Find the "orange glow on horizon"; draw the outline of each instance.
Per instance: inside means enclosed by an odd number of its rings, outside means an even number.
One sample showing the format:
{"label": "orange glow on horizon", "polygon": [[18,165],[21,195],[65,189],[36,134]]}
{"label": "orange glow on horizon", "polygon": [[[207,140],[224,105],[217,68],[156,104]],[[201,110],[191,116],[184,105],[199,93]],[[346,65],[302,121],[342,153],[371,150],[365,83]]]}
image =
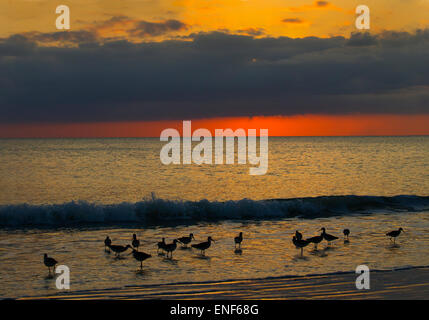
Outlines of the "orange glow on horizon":
{"label": "orange glow on horizon", "polygon": [[[257,129],[257,135],[260,129],[269,129],[269,136],[352,136],[429,135],[429,115],[423,115],[306,115],[294,116],[246,117],[201,119],[192,120],[192,131],[198,128],[205,128],[211,131],[214,136],[214,129]],[[174,128],[182,132],[182,120],[175,121],[157,121],[123,122],[80,123],[60,124],[0,124],[0,138],[59,138],[68,137],[72,138],[111,137],[159,137],[162,130],[169,128]]]}

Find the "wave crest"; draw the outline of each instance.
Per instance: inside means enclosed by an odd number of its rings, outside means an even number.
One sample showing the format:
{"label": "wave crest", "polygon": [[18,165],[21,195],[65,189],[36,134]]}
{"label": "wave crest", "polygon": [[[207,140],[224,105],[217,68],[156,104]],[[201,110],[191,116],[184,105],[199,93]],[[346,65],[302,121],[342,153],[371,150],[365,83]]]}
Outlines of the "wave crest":
{"label": "wave crest", "polygon": [[306,218],[313,218],[355,214],[385,212],[413,212],[429,210],[429,197],[403,195],[390,197],[370,196],[328,196],[286,199],[254,200],[244,199],[236,201],[226,201],[222,202],[205,200],[197,201],[179,201],[154,198],[134,203],[124,203],[104,205],[80,201],[61,204],[43,205],[34,205],[24,204],[0,206],[0,226],[5,227],[34,226],[66,226],[88,224],[140,223],[161,225],[173,222],[192,222],[222,220],[243,220],[278,219],[295,217]]}

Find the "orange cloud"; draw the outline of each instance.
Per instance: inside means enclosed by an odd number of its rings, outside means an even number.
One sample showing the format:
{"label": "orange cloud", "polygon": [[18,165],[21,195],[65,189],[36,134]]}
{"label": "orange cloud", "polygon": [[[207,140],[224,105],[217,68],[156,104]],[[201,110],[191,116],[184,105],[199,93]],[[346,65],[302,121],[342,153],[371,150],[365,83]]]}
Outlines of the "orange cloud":
{"label": "orange cloud", "polygon": [[172,19],[152,22],[150,21],[134,19],[123,16],[116,16],[93,27],[92,30],[96,32],[101,38],[114,37],[123,37],[128,39],[133,38],[140,38],[161,36],[168,33],[186,30],[188,29],[188,25],[178,20]]}
{"label": "orange cloud", "polygon": [[256,37],[265,35],[265,30],[262,28],[249,28],[245,29],[237,30],[236,33],[251,36]]}
{"label": "orange cloud", "polygon": [[297,17],[292,17],[294,18],[288,18],[282,19],[282,23],[290,25],[296,27],[308,27],[312,24],[311,23],[307,21]]}
{"label": "orange cloud", "polygon": [[115,16],[107,20],[90,24],[84,24],[82,29],[66,31],[60,31],[44,33],[34,31],[22,33],[25,38],[36,42],[42,45],[49,45],[68,46],[84,42],[103,42],[107,40],[126,40],[132,42],[140,42],[148,37],[152,41],[157,38],[163,40],[172,34],[187,30],[189,26],[181,21],[173,19],[158,21],[150,21],[134,19],[124,16]]}
{"label": "orange cloud", "polygon": [[316,1],[315,5],[318,7],[325,7],[329,5],[329,2],[325,1]]}
{"label": "orange cloud", "polygon": [[298,18],[286,18],[282,20],[282,22],[287,23],[297,24],[301,24],[305,22],[302,19]]}
{"label": "orange cloud", "polygon": [[317,1],[310,5],[304,5],[297,7],[289,7],[286,11],[293,12],[303,12],[317,10],[321,9],[325,9],[339,11],[343,11],[343,9],[336,6],[327,1]]}

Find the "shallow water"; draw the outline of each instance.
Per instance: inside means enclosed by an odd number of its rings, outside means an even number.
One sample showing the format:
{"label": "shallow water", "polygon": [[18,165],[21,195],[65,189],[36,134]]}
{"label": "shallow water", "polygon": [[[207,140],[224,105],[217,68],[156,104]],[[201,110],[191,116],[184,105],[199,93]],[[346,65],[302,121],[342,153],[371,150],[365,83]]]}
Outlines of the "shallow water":
{"label": "shallow water", "polygon": [[[412,266],[429,265],[429,170],[429,137],[339,137],[335,138],[269,138],[269,170],[265,176],[249,176],[247,165],[195,165],[163,166],[159,159],[159,152],[163,144],[156,139],[0,139],[0,297],[38,296],[57,293],[54,280],[43,263],[43,253],[47,253],[71,269],[71,290],[103,289],[137,285],[178,282],[193,282],[294,275],[319,274],[355,270],[357,265],[364,264],[375,270]],[[202,258],[197,251],[177,249],[172,260],[156,254],[155,244],[164,236],[169,241],[193,232],[199,242],[210,236],[217,240]],[[143,244],[140,249],[153,255],[144,264],[143,272],[138,272],[139,265],[130,254],[119,260],[104,251],[103,239],[109,234],[115,244],[129,244],[133,233],[137,234]],[[311,244],[306,250],[302,259],[290,239],[297,228],[307,237],[316,235],[322,226],[341,238],[328,250],[324,242],[315,253]],[[399,237],[397,247],[392,245],[384,233],[402,226],[406,232]],[[233,238],[242,230],[244,234],[242,253],[234,252]],[[343,243],[341,234],[343,227],[351,230],[350,243]],[[292,199],[287,201],[256,201],[275,198]]]}
{"label": "shallow water", "polygon": [[17,204],[22,203],[41,204],[62,203],[81,200],[104,204],[139,201],[155,192],[158,197],[163,199],[224,201],[225,200],[287,198],[342,195],[360,195],[391,196],[399,194],[429,196],[429,136],[419,137],[269,137],[268,173],[260,176],[249,176],[249,165],[163,165],[158,157],[164,143],[155,138],[134,139],[0,139],[0,204]]}
{"label": "shallow water", "polygon": [[[204,223],[187,226],[144,228],[79,229],[47,230],[0,230],[0,257],[1,263],[0,284],[0,296],[5,297],[36,296],[59,293],[55,286],[55,279],[48,277],[48,270],[43,264],[42,253],[46,252],[71,269],[71,291],[94,289],[118,288],[126,286],[178,282],[194,282],[236,279],[259,278],[288,275],[322,274],[343,271],[354,271],[357,265],[366,264],[372,269],[388,269],[413,266],[429,265],[427,250],[429,246],[429,212],[382,214],[311,219],[295,219],[260,221],[227,221],[216,223]],[[189,234],[194,233],[197,241],[204,240],[210,234],[216,241],[203,257],[195,250],[177,248],[171,260],[157,254],[155,243],[165,236],[168,242],[177,237]],[[136,233],[142,242],[141,250],[153,256],[144,262],[143,272],[139,272],[139,263],[130,255],[125,254],[122,259],[114,259],[114,253],[105,253],[103,241],[106,235],[110,236],[115,244],[130,244],[132,233]],[[297,228],[307,237],[317,234],[321,226],[326,226],[329,233],[341,236],[328,250],[326,242],[319,244],[318,252],[313,250],[313,244],[304,249],[304,259],[292,244],[291,237]],[[399,237],[395,247],[385,235],[386,231],[396,228],[401,225],[406,232]],[[241,231],[245,234],[241,253],[235,252],[232,238]],[[351,228],[350,243],[344,243],[340,233],[344,227]]]}

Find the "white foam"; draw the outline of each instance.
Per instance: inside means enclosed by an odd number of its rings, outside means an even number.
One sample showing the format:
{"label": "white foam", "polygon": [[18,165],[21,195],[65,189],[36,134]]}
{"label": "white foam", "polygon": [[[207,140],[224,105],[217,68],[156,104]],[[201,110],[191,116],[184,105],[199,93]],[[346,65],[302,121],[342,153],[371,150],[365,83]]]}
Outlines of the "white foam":
{"label": "white foam", "polygon": [[140,223],[159,224],[176,221],[192,222],[216,220],[240,220],[277,219],[295,217],[313,218],[362,213],[391,212],[411,212],[429,210],[429,197],[411,196],[380,197],[372,196],[326,196],[324,197],[265,200],[258,201],[246,199],[222,202],[204,200],[198,201],[179,201],[159,199],[155,198],[134,203],[124,203],[104,205],[90,203],[82,201],[48,205],[33,205],[25,204],[0,206],[0,226],[12,227],[45,225],[50,226],[64,226],[96,223],[101,224],[128,223],[136,222]]}

